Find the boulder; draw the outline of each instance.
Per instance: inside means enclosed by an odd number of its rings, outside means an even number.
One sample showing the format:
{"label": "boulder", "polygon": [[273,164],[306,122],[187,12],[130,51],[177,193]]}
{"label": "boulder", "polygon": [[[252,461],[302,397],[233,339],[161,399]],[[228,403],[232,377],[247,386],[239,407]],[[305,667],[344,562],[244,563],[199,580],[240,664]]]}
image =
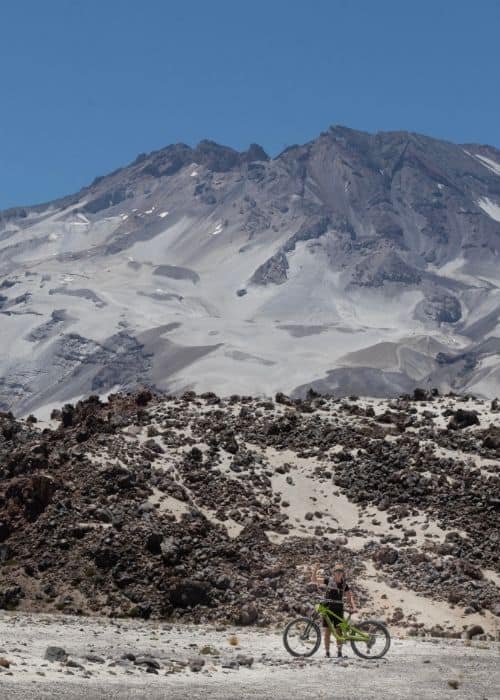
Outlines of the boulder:
{"label": "boulder", "polygon": [[119,560],[119,556],[117,552],[113,549],[109,547],[105,547],[97,550],[94,554],[94,560],[97,567],[101,569],[110,569],[117,564]]}
{"label": "boulder", "polygon": [[105,663],[105,659],[102,657],[98,655],[93,653],[89,653],[84,656],[85,659],[90,662],[94,663],[103,664]]}
{"label": "boulder", "polygon": [[475,636],[479,635],[484,634],[484,630],[481,626],[476,624],[472,626],[465,631],[465,635],[466,639],[471,639]]}
{"label": "boulder", "polygon": [[189,659],[188,662],[189,667],[192,672],[200,672],[203,667],[205,664],[205,660],[200,656],[194,656]]}
{"label": "boulder", "polygon": [[428,400],[428,394],[426,390],[422,388],[416,388],[414,389],[413,396],[413,400],[416,401],[424,401]]}
{"label": "boulder", "polygon": [[144,406],[148,404],[152,400],[153,396],[152,392],[146,389],[145,389],[138,392],[136,396],[135,401],[138,406]]}
{"label": "boulder", "polygon": [[460,409],[456,410],[453,417],[450,421],[447,426],[449,430],[460,430],[473,425],[479,425],[480,423],[478,415],[476,411],[472,410]]}
{"label": "boulder", "polygon": [[163,538],[162,534],[157,532],[149,533],[146,540],[146,548],[151,554],[158,555],[162,553],[161,546]]}
{"label": "boulder", "polygon": [[8,544],[1,544],[0,547],[0,563],[7,561],[12,557],[13,553],[12,549],[11,548]]}
{"label": "boulder", "polygon": [[247,605],[243,605],[238,611],[234,619],[234,624],[241,626],[248,626],[256,623],[259,617],[259,613],[257,607],[253,604],[249,604]]}
{"label": "boulder", "polygon": [[74,421],[75,407],[71,404],[65,404],[61,410],[61,418],[62,424],[64,428],[68,428],[72,426]]}
{"label": "boulder", "polygon": [[201,581],[186,579],[179,581],[170,588],[169,593],[169,597],[171,602],[174,607],[182,608],[193,607],[199,605],[205,605],[209,603],[210,599],[209,590],[210,588],[208,583]]}
{"label": "boulder", "polygon": [[12,610],[16,608],[24,594],[20,586],[10,586],[0,590],[0,609]]}
{"label": "boulder", "polygon": [[236,659],[239,665],[244,667],[251,668],[254,662],[254,658],[252,656],[241,654],[236,655]]}
{"label": "boulder", "polygon": [[175,565],[180,559],[181,553],[173,537],[169,537],[160,543],[160,552],[162,556],[164,563],[170,565]]}
{"label": "boulder", "polygon": [[11,529],[8,523],[4,521],[0,521],[0,542],[4,542],[9,536],[11,532]]}
{"label": "boulder", "polygon": [[380,564],[384,565],[391,565],[395,563],[398,559],[399,555],[397,550],[389,546],[382,546],[375,551],[373,555],[373,560]]}
{"label": "boulder", "polygon": [[160,664],[157,660],[150,656],[145,655],[141,655],[136,657],[133,661],[134,665],[139,666],[143,666],[151,668],[158,670],[160,669]]}
{"label": "boulder", "polygon": [[484,576],[480,568],[475,566],[467,560],[460,560],[459,564],[460,568],[465,575],[469,578],[476,580],[483,580]]}
{"label": "boulder", "polygon": [[493,428],[486,433],[483,438],[483,446],[486,448],[495,450],[500,449],[500,429],[495,429]]}
{"label": "boulder", "polygon": [[64,648],[57,646],[48,646],[45,652],[44,658],[49,661],[53,662],[62,661],[66,661],[68,655]]}

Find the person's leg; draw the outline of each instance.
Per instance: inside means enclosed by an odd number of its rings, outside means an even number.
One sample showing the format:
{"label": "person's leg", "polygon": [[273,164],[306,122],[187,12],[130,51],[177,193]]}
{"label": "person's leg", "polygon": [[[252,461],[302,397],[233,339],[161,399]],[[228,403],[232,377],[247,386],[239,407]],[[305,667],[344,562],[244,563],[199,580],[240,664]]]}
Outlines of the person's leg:
{"label": "person's leg", "polygon": [[331,633],[330,629],[327,625],[324,629],[324,640],[325,652],[328,657],[330,654],[330,645]]}
{"label": "person's leg", "polygon": [[[337,656],[340,657],[342,656],[342,643],[337,637]],[[339,626],[336,626],[335,629],[337,635],[340,636],[341,634],[341,630]]]}
{"label": "person's leg", "polygon": [[[337,656],[340,657],[342,656],[342,641],[338,639],[342,634],[342,631],[338,623],[335,627],[335,630],[337,637]],[[343,606],[338,604],[335,608],[335,612],[339,617],[343,619]]]}

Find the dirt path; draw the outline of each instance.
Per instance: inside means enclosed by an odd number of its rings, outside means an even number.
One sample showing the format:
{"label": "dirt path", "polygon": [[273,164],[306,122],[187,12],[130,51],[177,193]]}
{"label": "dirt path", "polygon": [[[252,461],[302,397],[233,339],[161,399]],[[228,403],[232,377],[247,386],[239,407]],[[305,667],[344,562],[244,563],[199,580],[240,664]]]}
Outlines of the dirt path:
{"label": "dirt path", "polygon": [[[220,699],[251,698],[269,699],[310,698],[366,699],[435,698],[499,698],[500,672],[499,644],[478,642],[467,646],[461,641],[394,639],[387,657],[379,661],[362,661],[348,649],[348,658],[339,662],[326,659],[319,654],[309,661],[292,660],[282,647],[280,630],[235,629],[217,630],[212,628],[123,621],[2,613],[0,617],[0,655],[11,662],[10,668],[0,671],[0,697],[4,700],[94,700],[101,699],[140,700],[216,698]],[[44,660],[45,649],[52,644],[65,649],[72,663],[80,664],[82,668]],[[139,666],[122,658],[125,654],[144,655],[159,666],[157,674],[146,672],[147,665]],[[251,667],[226,668],[239,654],[254,658]],[[204,664],[199,672],[190,671],[188,662],[203,658]],[[228,640],[232,633],[237,636],[238,646],[231,646]],[[85,659],[90,653],[100,657],[100,661]],[[451,687],[447,681],[456,682],[457,688]]]}

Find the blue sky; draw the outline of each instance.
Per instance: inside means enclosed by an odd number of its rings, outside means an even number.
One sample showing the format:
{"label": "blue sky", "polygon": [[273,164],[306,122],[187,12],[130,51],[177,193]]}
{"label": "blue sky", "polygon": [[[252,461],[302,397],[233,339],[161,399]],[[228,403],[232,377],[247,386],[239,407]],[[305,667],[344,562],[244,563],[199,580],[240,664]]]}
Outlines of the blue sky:
{"label": "blue sky", "polygon": [[94,178],[133,160],[136,155],[175,142],[194,144],[206,137],[241,149],[256,141],[274,155],[288,145],[309,140],[333,123],[371,131],[395,129],[417,131],[454,141],[489,143],[500,148],[500,83],[499,56],[500,2],[496,0],[287,0],[183,0],[3,0],[0,11],[0,208],[43,201],[76,191]]}

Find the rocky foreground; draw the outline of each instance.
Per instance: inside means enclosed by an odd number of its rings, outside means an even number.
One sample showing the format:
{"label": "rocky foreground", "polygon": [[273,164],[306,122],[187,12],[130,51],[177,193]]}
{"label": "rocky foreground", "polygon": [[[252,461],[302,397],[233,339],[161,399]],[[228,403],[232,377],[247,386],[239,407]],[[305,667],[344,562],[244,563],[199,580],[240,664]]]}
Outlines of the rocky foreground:
{"label": "rocky foreground", "polygon": [[306,400],[292,400],[279,393],[274,400],[235,396],[223,400],[211,393],[198,396],[190,391],[179,397],[154,396],[147,390],[131,395],[111,395],[104,404],[96,396],[53,412],[51,423],[0,415],[0,608],[9,610],[159,619],[174,622],[269,626],[308,610],[319,594],[309,586],[308,566],[315,560],[325,564],[339,559],[347,566],[362,614],[375,614],[413,635],[464,636],[492,639],[497,635],[500,610],[499,587],[499,507],[500,412],[497,402],[420,392],[392,401],[322,397],[310,392]]}
{"label": "rocky foreground", "polygon": [[0,612],[0,696],[5,700],[159,700],[168,697],[176,700],[253,698],[278,700],[291,698],[339,698],[343,700],[416,698],[441,700],[445,698],[492,700],[497,697],[500,680],[497,643],[491,642],[434,639],[393,639],[389,653],[381,660],[366,661],[356,657],[348,647],[345,659],[325,659],[320,653],[308,660],[292,659],[283,649],[280,630],[273,628],[264,629],[182,625],[159,622],[130,621]]}

